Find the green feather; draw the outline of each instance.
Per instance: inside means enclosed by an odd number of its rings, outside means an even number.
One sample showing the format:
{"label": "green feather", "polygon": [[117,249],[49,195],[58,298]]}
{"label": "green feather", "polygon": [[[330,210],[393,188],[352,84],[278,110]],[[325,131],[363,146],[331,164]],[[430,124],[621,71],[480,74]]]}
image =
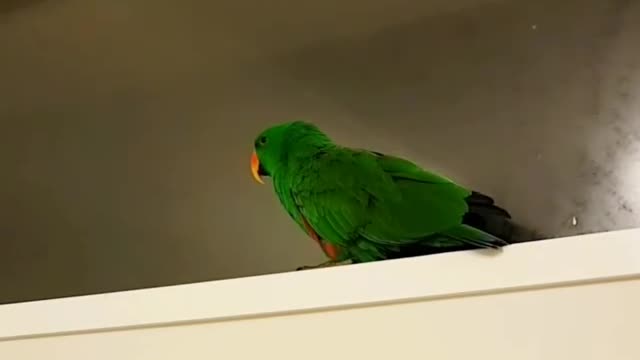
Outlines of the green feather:
{"label": "green feather", "polygon": [[341,249],[341,260],[351,259],[355,262],[373,261],[392,257],[409,249],[414,253],[429,253],[437,249],[464,247],[495,248],[505,245],[504,241],[488,233],[464,224],[462,219],[469,210],[466,200],[471,191],[442,176],[425,170],[408,160],[373,152],[348,148],[336,145],[313,125],[301,121],[275,126],[263,132],[256,142],[256,151],[266,173],[273,178],[274,189],[284,208],[302,229],[304,218],[323,240]]}

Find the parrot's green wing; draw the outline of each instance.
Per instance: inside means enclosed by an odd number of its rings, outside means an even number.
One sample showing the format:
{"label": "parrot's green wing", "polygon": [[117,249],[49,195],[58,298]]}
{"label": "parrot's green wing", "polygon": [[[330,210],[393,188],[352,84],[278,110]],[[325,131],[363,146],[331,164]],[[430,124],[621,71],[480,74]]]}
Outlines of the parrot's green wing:
{"label": "parrot's green wing", "polygon": [[439,230],[433,230],[438,236],[432,236],[429,240],[433,243],[443,241],[451,245],[451,240],[480,247],[499,247],[507,244],[505,241],[485,232],[467,225],[462,224],[463,217],[468,210],[467,197],[471,195],[471,191],[440,175],[425,170],[410,161],[387,155],[376,153],[379,158],[380,165],[395,181],[402,190],[405,197],[422,201],[432,201],[428,203],[421,202],[423,209],[434,211],[436,206],[448,215],[442,224],[449,224],[448,220],[455,221],[456,226],[445,228],[441,225]]}
{"label": "parrot's green wing", "polygon": [[485,233],[462,224],[462,218],[468,209],[465,199],[471,192],[443,177],[426,171],[406,160],[377,153],[338,148],[313,162],[311,174],[307,174],[294,188],[293,195],[301,213],[320,236],[339,245],[370,254],[372,258],[384,258],[383,252],[424,241],[430,241],[433,246],[454,242],[486,247],[497,239]]}
{"label": "parrot's green wing", "polygon": [[362,187],[364,179],[377,177],[380,173],[374,157],[363,153],[358,153],[336,149],[324,153],[313,161],[308,162],[306,167],[298,173],[291,176],[291,180],[288,189],[282,189],[282,193],[289,191],[294,204],[292,213],[299,212],[321,237],[339,246],[350,246],[354,236],[359,235],[354,230],[361,228],[370,222],[370,214],[367,210],[371,207],[374,198],[399,198],[399,193],[388,190],[393,189],[391,179],[383,177],[369,183],[366,187]]}

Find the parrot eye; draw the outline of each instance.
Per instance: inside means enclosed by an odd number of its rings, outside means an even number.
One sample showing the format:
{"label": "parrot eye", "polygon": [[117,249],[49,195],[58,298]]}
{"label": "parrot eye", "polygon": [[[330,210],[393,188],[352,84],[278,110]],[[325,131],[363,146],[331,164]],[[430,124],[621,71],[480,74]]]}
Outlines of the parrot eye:
{"label": "parrot eye", "polygon": [[258,141],[258,145],[262,145],[261,146],[266,144],[267,143],[267,139],[266,136],[263,136],[259,137]]}

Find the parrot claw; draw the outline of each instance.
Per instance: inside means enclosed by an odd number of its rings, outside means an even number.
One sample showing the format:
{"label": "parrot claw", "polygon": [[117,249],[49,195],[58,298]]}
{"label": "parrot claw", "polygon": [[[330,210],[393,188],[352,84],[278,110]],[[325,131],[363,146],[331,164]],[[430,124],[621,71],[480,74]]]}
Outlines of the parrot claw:
{"label": "parrot claw", "polygon": [[322,268],[335,266],[346,265],[352,262],[350,260],[342,261],[335,261],[331,260],[326,262],[325,262],[318,265],[307,265],[296,268],[296,271],[308,270]]}
{"label": "parrot claw", "polygon": [[307,270],[312,268],[314,267],[308,266],[304,265],[306,266],[301,266],[296,268],[296,272],[297,271]]}

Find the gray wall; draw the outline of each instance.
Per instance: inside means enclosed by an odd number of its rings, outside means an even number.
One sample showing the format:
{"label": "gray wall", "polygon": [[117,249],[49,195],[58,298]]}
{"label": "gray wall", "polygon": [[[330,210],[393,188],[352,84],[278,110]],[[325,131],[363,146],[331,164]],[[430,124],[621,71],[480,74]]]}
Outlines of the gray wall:
{"label": "gray wall", "polygon": [[235,1],[47,0],[5,2],[0,11],[0,303],[191,282],[285,271],[324,260],[319,250],[282,212],[269,186],[253,184],[248,168],[252,141],[259,130],[275,122],[302,117],[317,122],[340,142],[404,155],[490,195],[506,206],[521,223],[551,236],[633,227],[640,224],[640,146],[640,1],[623,0],[459,1],[382,0],[367,2],[330,0],[305,4],[290,0],[240,4]]}

